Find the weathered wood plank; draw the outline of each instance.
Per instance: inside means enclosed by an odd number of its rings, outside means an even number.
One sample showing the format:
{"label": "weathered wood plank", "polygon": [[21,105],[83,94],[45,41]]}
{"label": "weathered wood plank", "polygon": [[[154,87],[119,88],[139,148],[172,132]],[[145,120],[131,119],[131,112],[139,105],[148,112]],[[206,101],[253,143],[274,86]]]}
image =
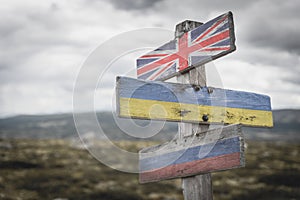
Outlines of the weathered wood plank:
{"label": "weathered wood plank", "polygon": [[[233,21],[232,13],[228,12],[213,19],[204,24],[200,25],[201,23],[189,21],[180,24],[175,28],[181,31],[176,31],[177,37],[173,40],[144,55],[137,59],[137,75],[139,79],[150,80],[165,80],[202,65],[227,54],[232,52],[236,49],[235,44],[234,26]],[[185,26],[189,25],[189,27]]]}
{"label": "weathered wood plank", "polygon": [[251,126],[272,127],[273,125],[270,97],[263,95],[254,93],[207,87],[201,87],[197,85],[170,83],[154,81],[146,81],[123,77],[117,77],[117,110],[120,117],[127,117],[143,119],[151,119],[172,121],[202,123],[206,124],[213,123],[235,124],[239,123],[244,125]]}
{"label": "weathered wood plank", "polygon": [[181,139],[179,138],[173,140],[167,143],[143,149],[139,152],[140,158],[140,183],[152,182],[181,177],[186,177],[211,172],[219,171],[244,166],[244,141],[240,125],[231,125],[228,126],[208,131],[205,135],[201,133],[194,135],[187,136]]}
{"label": "weathered wood plank", "polygon": [[[205,174],[200,174],[195,176],[187,177],[182,178],[182,186],[184,198],[186,200],[213,200],[213,194],[211,174],[207,173]],[[198,85],[201,87],[207,87],[205,66],[204,65],[197,68],[191,70],[183,76],[179,76],[177,79],[177,83],[186,83]],[[202,137],[207,134],[207,130],[209,129],[209,125],[205,125],[197,123],[189,124],[191,123],[179,123],[179,129],[178,131],[180,135],[188,136],[198,132],[200,132]],[[181,31],[180,28],[176,27],[176,32]]]}

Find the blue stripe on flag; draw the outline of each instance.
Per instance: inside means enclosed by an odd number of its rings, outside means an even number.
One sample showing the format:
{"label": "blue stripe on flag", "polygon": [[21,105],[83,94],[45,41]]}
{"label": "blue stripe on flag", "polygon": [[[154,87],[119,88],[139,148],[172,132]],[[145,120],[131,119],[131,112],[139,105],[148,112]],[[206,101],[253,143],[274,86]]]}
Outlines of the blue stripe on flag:
{"label": "blue stripe on flag", "polygon": [[218,28],[216,28],[218,29],[211,34],[212,35],[213,35],[220,32],[226,30],[224,29],[229,29],[229,24],[227,20],[227,23],[226,23],[222,26]]}
{"label": "blue stripe on flag", "polygon": [[187,85],[182,85],[181,91],[178,91],[180,87],[179,88],[178,84],[154,81],[143,81],[131,78],[125,77],[120,77],[119,82],[119,96],[125,98],[132,98],[148,100],[155,100],[159,101],[192,104],[226,107],[247,109],[256,110],[264,110],[271,111],[270,101],[270,97],[264,95],[253,93],[240,91],[228,90],[217,88],[213,88],[213,91],[210,95],[207,91],[207,87],[200,88],[197,92],[191,86]]}
{"label": "blue stripe on flag", "polygon": [[140,160],[140,168],[142,171],[146,171],[177,164],[185,163],[203,159],[208,158],[229,154],[240,152],[240,142],[239,137],[233,137],[235,138],[230,138],[222,140],[217,142],[189,148],[152,157],[146,158]]}
{"label": "blue stripe on flag", "polygon": [[141,67],[147,64],[159,59],[160,58],[147,58],[145,59],[137,59],[137,68]]}
{"label": "blue stripe on flag", "polygon": [[204,56],[191,56],[191,63],[190,64],[192,65],[197,64],[204,61],[211,60],[212,60],[211,55],[208,55]]}
{"label": "blue stripe on flag", "polygon": [[[138,77],[140,79],[146,80],[150,76],[153,74],[153,71],[149,71],[149,72],[147,72],[146,74],[143,74],[143,75],[138,75]],[[155,71],[155,70],[154,70]]]}
{"label": "blue stripe on flag", "polygon": [[[157,48],[155,51],[159,51],[170,50],[175,50],[176,48],[176,40],[173,40]],[[160,53],[158,52],[157,52],[158,54]]]}
{"label": "blue stripe on flag", "polygon": [[230,44],[230,38],[227,39],[222,41],[211,46],[211,47],[215,47],[222,46],[220,47],[225,46],[229,46]]}
{"label": "blue stripe on flag", "polygon": [[157,78],[161,78],[159,77],[163,76],[165,77],[176,72],[176,63],[173,64],[173,65],[169,67],[166,71],[162,72]]}

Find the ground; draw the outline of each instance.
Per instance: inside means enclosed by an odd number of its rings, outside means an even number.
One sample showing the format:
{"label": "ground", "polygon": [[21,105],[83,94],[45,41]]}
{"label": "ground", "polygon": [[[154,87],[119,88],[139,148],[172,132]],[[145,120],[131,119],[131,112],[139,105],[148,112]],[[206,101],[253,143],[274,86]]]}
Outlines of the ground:
{"label": "ground", "polygon": [[[142,185],[138,183],[138,175],[121,172],[111,169],[102,164],[91,156],[85,149],[80,149],[70,145],[69,141],[59,140],[0,140],[0,199],[7,200],[36,199],[79,200],[100,199],[119,200],[123,199],[170,200],[183,199],[180,179]],[[300,199],[300,144],[285,143],[279,142],[247,142],[246,155],[246,167],[212,174],[213,181],[214,199],[241,199],[246,200],[255,199],[274,200],[278,199],[282,200],[287,199]],[[119,145],[132,151],[137,151],[141,146],[150,144],[144,144],[140,142],[118,142]]]}

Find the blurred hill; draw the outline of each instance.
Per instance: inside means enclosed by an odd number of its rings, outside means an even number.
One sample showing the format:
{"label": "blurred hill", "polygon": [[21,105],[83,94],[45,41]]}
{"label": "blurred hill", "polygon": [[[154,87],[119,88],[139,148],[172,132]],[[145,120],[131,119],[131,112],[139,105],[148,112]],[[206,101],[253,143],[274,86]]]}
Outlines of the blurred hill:
{"label": "blurred hill", "polygon": [[[44,139],[58,139],[77,138],[77,134],[72,114],[54,114],[52,115],[22,115],[8,118],[0,119],[0,138],[21,138]],[[266,140],[270,141],[274,140],[279,141],[285,141],[300,142],[300,110],[294,110],[286,109],[284,110],[277,110],[273,111],[274,122],[274,126],[272,129],[264,128],[251,128],[245,127],[244,132],[247,139],[256,140]],[[109,112],[98,112],[96,115],[100,126],[108,137],[113,140],[144,140],[142,139],[138,139],[130,136],[120,129],[114,119],[114,116]],[[176,135],[177,129],[177,123],[173,123],[167,122],[158,134],[151,138],[153,140],[168,140]],[[119,121],[122,124],[123,130],[132,130],[132,123],[127,123],[126,119]],[[143,120],[134,120],[134,123],[141,127],[149,125],[149,121]],[[97,134],[95,130],[86,129],[85,132],[86,137],[93,137]],[[85,116],[89,113],[83,113],[81,119],[85,120]],[[85,121],[88,123],[88,116]]]}
{"label": "blurred hill", "polygon": [[[78,138],[77,132],[72,114],[54,114],[52,115],[22,115],[8,118],[0,119],[0,138],[21,138],[44,139],[63,139]],[[112,113],[110,112],[98,112],[96,115],[100,126],[107,137],[113,140],[142,140],[128,135],[123,130],[131,130],[133,125],[137,125],[142,127],[148,125],[150,121],[142,120],[133,120],[133,123],[128,123],[127,119],[118,119],[117,124]],[[94,124],[91,124],[90,119],[92,115],[89,113],[82,113],[80,116],[80,123],[84,125],[84,136],[82,136],[90,139],[96,137],[98,129],[94,127]],[[151,139],[156,140],[166,140],[173,137],[177,130],[177,123],[169,123],[167,122],[160,132]],[[122,127],[122,131],[119,127],[120,123]]]}

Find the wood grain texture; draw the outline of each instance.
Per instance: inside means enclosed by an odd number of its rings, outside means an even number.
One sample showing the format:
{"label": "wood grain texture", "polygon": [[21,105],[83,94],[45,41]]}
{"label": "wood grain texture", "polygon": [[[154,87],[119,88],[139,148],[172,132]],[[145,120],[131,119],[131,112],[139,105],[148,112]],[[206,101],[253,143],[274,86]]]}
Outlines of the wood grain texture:
{"label": "wood grain texture", "polygon": [[[117,110],[120,117],[129,117],[143,119],[150,119],[187,122],[211,123],[240,124],[251,126],[272,127],[273,125],[272,114],[270,100],[269,96],[254,93],[230,90],[208,87],[202,87],[196,84],[185,84],[169,83],[154,81],[146,81],[123,77],[117,77]],[[203,117],[206,116],[207,120]]]}
{"label": "wood grain texture", "polygon": [[[207,173],[205,174],[200,174],[195,176],[187,177],[182,178],[182,186],[184,198],[186,200],[213,200],[213,194],[211,174]],[[191,70],[183,76],[178,76],[177,80],[178,83],[186,83],[198,85],[201,87],[206,87],[206,76],[205,67],[204,65]],[[201,132],[197,137],[205,137],[209,128],[209,125],[202,125],[198,123],[191,124],[189,123],[178,123],[179,131],[178,129],[179,135],[186,136],[193,135],[193,133]],[[176,32],[181,30],[176,27]],[[184,137],[180,140],[184,141]],[[205,139],[200,140],[204,141]]]}
{"label": "wood grain texture", "polygon": [[212,191],[212,187],[211,174],[209,173],[207,174],[205,174],[192,177],[188,177],[183,179],[183,189],[184,199],[187,200],[212,200],[213,198]]}
{"label": "wood grain texture", "polygon": [[140,156],[140,183],[152,182],[181,177],[187,177],[199,174],[202,174],[210,172],[220,171],[244,166],[244,141],[240,125],[232,125],[198,133],[194,135],[184,136],[167,143],[143,149],[139,152]]}

